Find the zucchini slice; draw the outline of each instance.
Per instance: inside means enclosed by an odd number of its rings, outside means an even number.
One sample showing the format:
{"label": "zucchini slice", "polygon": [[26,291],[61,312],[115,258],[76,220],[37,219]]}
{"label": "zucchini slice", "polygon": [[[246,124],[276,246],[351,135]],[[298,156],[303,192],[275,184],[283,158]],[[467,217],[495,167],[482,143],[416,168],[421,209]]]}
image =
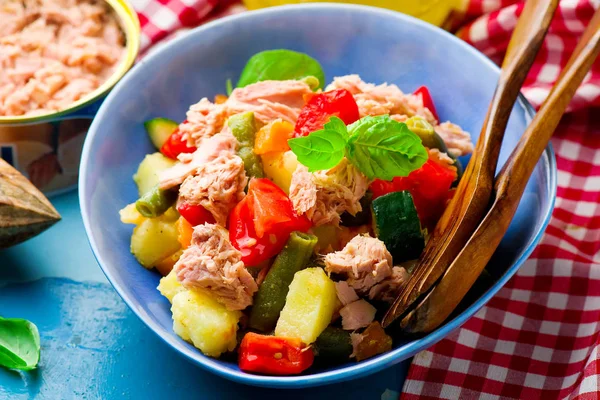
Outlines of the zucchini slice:
{"label": "zucchini slice", "polygon": [[178,127],[178,123],[169,119],[163,118],[155,118],[145,122],[144,125],[148,134],[150,139],[157,150],[161,150],[160,149],[170,136]]}

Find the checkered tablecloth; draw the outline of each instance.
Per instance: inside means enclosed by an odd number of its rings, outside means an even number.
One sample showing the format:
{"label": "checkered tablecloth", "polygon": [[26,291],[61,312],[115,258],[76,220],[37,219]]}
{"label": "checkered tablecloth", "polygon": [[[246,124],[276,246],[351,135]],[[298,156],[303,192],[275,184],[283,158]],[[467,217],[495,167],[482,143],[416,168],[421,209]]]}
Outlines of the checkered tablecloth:
{"label": "checkered tablecloth", "polygon": [[[415,357],[403,389],[402,399],[444,398],[457,399],[596,399],[600,397],[600,107],[600,64],[598,61],[581,86],[553,138],[558,168],[558,196],[553,217],[542,241],[525,265],[494,298],[459,330]],[[537,107],[541,104],[568,58],[584,28],[600,4],[600,0],[562,0],[544,44],[523,88],[524,95]],[[213,18],[245,10],[239,4],[226,0],[130,0],[140,15],[143,51],[168,37]],[[512,0],[470,0],[461,18],[462,26],[456,34],[497,62],[501,61],[524,2]]]}

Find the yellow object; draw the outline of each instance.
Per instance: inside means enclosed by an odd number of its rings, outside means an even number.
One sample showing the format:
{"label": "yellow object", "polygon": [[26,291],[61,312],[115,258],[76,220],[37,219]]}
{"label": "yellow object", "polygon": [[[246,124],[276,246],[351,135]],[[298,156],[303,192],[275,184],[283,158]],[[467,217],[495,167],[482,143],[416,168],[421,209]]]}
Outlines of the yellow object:
{"label": "yellow object", "polygon": [[155,218],[146,218],[138,225],[134,228],[131,240],[131,252],[143,267],[150,268],[179,250],[181,246],[178,240],[178,230],[176,224],[176,220],[169,220],[172,216],[165,213],[163,216]]}
{"label": "yellow object", "polygon": [[240,311],[230,311],[207,294],[192,289],[177,293],[172,299],[173,327],[174,332],[186,341],[190,342],[207,356],[218,357],[224,352],[233,350],[236,345],[236,336],[239,320],[242,315]]}
{"label": "yellow object", "polygon": [[157,288],[162,295],[172,302],[174,297],[179,293],[186,291],[186,290],[177,279],[176,273],[173,269],[169,274],[161,279]]}
{"label": "yellow object", "polygon": [[178,234],[178,240],[182,248],[184,249],[188,248],[191,244],[192,237],[194,229],[192,225],[183,217],[179,217],[177,221]]}
{"label": "yellow object", "polygon": [[[438,26],[442,26],[450,14],[453,9],[464,2],[461,0],[381,0],[377,1],[371,0],[328,0],[328,2],[358,4],[374,6],[398,11],[418,18]],[[319,0],[244,0],[244,4],[250,9],[255,9],[279,5],[303,3],[320,2]]]}
{"label": "yellow object", "polygon": [[138,192],[140,197],[152,189],[155,185],[159,183],[159,174],[163,171],[175,165],[175,161],[158,152],[146,155],[145,157],[139,165],[137,170],[133,177],[134,181],[138,187]]}
{"label": "yellow object", "polygon": [[138,225],[142,223],[146,218],[140,214],[134,203],[129,204],[119,211],[120,219],[122,223],[127,224],[131,224]]}
{"label": "yellow object", "polygon": [[162,276],[166,276],[172,271],[174,266],[182,255],[183,251],[182,248],[176,252],[168,256],[154,265],[156,269]]}
{"label": "yellow object", "polygon": [[287,151],[280,153],[268,153],[261,156],[263,164],[263,168],[265,175],[269,178],[287,194],[289,194],[289,190],[293,172],[297,169],[298,163],[296,155],[291,151]]}
{"label": "yellow object", "polygon": [[337,298],[335,285],[322,268],[309,268],[295,273],[287,295],[285,305],[281,313],[275,329],[275,336],[300,338],[306,344],[312,344],[321,333],[330,323],[336,306]]}

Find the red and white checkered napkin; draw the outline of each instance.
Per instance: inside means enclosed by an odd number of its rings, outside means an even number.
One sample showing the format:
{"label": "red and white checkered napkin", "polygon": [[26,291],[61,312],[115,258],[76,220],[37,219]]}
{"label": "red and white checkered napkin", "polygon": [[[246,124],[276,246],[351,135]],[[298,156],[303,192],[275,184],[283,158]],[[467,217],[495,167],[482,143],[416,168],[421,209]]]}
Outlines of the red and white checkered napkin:
{"label": "red and white checkered napkin", "polygon": [[[565,116],[553,139],[558,166],[558,196],[552,220],[540,245],[514,278],[481,310],[460,329],[429,349],[417,355],[409,371],[401,398],[407,400],[419,398],[486,399],[514,398],[521,399],[600,399],[600,274],[600,107],[600,62],[597,62],[578,91],[570,107],[571,113]],[[566,62],[584,28],[600,4],[600,0],[562,0],[544,45],[526,81],[523,93],[536,107],[540,105]],[[142,27],[142,51],[165,38],[214,18],[242,11],[243,7],[230,0],[130,0],[139,14]],[[471,0],[465,15],[466,24],[457,34],[497,62],[501,61],[524,2],[513,0]]]}
{"label": "red and white checkered napkin", "polygon": [[[521,269],[495,297],[460,329],[434,346],[415,357],[401,395],[402,400],[430,398],[469,399],[557,399],[600,399],[600,109],[592,107],[600,107],[600,65],[598,61],[579,89],[570,107],[572,112],[566,115],[554,135],[553,141],[558,167],[558,196],[553,217],[540,245]],[[575,46],[578,38],[598,5],[598,1],[562,0],[540,54],[526,81],[523,93],[537,107],[543,101]],[[501,61],[524,1],[478,0],[471,2],[467,14],[474,19],[459,32],[459,36],[496,61]]]}

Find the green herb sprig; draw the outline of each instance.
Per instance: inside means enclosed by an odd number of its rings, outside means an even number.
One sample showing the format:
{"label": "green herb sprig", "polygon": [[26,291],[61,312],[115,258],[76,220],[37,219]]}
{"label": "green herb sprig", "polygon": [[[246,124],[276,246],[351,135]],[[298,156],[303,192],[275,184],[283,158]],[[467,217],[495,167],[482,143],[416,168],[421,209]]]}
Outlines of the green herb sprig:
{"label": "green herb sprig", "polygon": [[409,129],[406,124],[393,120],[387,115],[373,117],[367,116],[346,127],[342,120],[334,116],[325,124],[323,129],[313,132],[308,136],[291,139],[287,142],[291,149],[296,155],[300,163],[308,167],[310,172],[332,168],[340,162],[344,156],[369,179],[376,179],[391,180],[395,177],[406,176],[423,165],[429,156],[420,138]]}

